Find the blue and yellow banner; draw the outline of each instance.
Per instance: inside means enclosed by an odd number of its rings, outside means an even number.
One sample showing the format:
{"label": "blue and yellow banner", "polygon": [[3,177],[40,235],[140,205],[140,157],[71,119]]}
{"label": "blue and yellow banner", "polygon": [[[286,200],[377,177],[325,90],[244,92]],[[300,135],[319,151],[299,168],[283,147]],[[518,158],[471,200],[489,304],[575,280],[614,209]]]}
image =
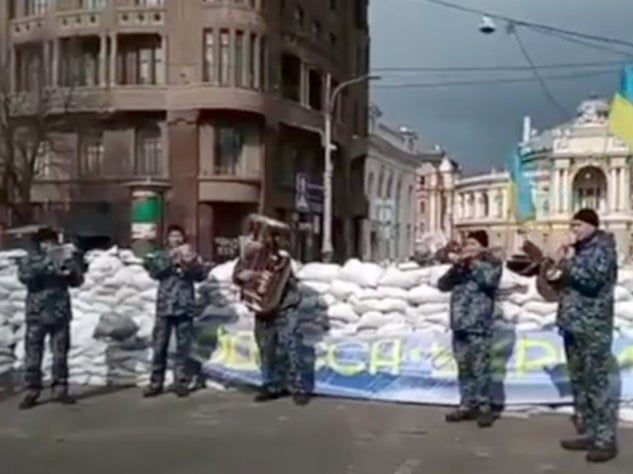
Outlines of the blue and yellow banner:
{"label": "blue and yellow banner", "polygon": [[511,156],[509,161],[510,177],[510,212],[517,222],[524,223],[533,220],[535,217],[536,211],[530,179],[527,175],[524,165],[524,161],[520,150],[518,147]]}
{"label": "blue and yellow banner", "polygon": [[[451,333],[443,331],[426,330],[399,337],[383,337],[336,339],[326,337],[313,349],[306,346],[302,355],[308,372],[304,375],[313,379],[315,394],[376,400],[446,405],[457,404],[459,400],[456,368],[451,350]],[[509,329],[498,331],[494,346],[495,387],[494,392],[495,403],[510,405],[542,404],[549,405],[570,403],[571,397],[562,344],[556,331],[517,332]],[[216,349],[204,362],[205,371],[212,377],[240,384],[260,385],[261,381],[258,366],[257,350],[251,331],[229,331],[222,329],[218,336]],[[617,338],[613,346],[613,376],[622,400],[633,400],[633,339]]]}

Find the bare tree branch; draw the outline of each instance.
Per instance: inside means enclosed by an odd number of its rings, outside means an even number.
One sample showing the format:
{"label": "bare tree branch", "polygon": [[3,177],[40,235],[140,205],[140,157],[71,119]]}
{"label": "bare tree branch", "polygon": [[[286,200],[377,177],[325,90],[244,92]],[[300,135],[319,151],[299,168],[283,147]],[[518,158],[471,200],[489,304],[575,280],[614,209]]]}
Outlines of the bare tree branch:
{"label": "bare tree branch", "polygon": [[[0,75],[0,205],[9,210],[16,223],[23,224],[32,218],[32,191],[37,182],[43,178],[47,178],[52,169],[70,164],[73,153],[66,150],[62,150],[54,137],[62,130],[74,108],[74,88],[77,83],[74,77],[70,78],[68,87],[52,87],[49,65],[45,64],[44,41],[36,45],[25,46],[19,64],[12,64],[11,57],[19,57],[8,50],[9,46],[0,46],[6,48],[5,52],[0,52]],[[74,48],[77,43],[71,39],[71,54],[75,53]]]}

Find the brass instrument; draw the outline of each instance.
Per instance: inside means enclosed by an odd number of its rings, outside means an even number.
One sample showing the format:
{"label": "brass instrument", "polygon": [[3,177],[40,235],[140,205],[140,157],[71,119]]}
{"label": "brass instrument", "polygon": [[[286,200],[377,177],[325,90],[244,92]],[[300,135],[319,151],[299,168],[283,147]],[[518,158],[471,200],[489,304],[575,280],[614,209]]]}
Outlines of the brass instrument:
{"label": "brass instrument", "polygon": [[195,264],[199,264],[201,261],[201,257],[195,253],[194,248],[190,245],[185,243],[175,248],[170,251],[170,255],[174,264],[177,268],[178,273],[182,273],[186,269],[191,266]]}
{"label": "brass instrument", "polygon": [[507,262],[507,266],[510,270],[527,277],[536,276],[536,289],[540,296],[547,302],[557,302],[562,288],[561,282],[562,272],[561,266],[562,262],[546,256],[542,250],[531,241],[525,240],[522,246],[523,255],[517,256]]}
{"label": "brass instrument", "polygon": [[46,249],[47,254],[51,260],[56,271],[65,276],[71,272],[70,262],[74,259],[77,253],[77,248],[72,244],[56,244]]}
{"label": "brass instrument", "polygon": [[457,245],[453,245],[453,247],[447,251],[449,259],[451,255],[455,255],[454,261],[459,264],[466,264],[476,259],[486,260],[491,259],[498,259],[502,258],[503,252],[503,248],[499,246],[486,248],[481,249],[477,254],[466,254],[462,246]]}
{"label": "brass instrument", "polygon": [[290,229],[287,224],[261,215],[252,216],[256,225],[256,232],[251,232],[250,236],[243,240],[240,253],[242,258],[240,265],[240,271],[248,272],[254,276],[241,283],[242,291],[242,299],[245,305],[259,317],[271,316],[280,303],[287,283],[292,273],[291,258],[288,252],[280,249],[274,242],[289,237]]}

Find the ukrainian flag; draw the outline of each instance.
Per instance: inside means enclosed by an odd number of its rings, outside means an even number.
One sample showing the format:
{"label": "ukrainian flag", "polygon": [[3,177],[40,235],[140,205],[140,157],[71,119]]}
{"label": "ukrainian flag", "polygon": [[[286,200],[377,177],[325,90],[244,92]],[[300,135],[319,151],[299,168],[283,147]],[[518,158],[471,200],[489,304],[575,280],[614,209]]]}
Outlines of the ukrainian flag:
{"label": "ukrainian flag", "polygon": [[609,117],[609,126],[610,132],[621,140],[629,147],[633,149],[633,66],[627,65],[623,69],[621,81],[620,92],[616,94],[612,102]]}
{"label": "ukrainian flag", "polygon": [[532,185],[528,177],[526,176],[524,162],[520,149],[518,147],[511,156],[509,161],[510,179],[510,186],[509,190],[510,200],[510,214],[514,217],[517,222],[522,224],[534,220],[536,212],[532,190]]}
{"label": "ukrainian flag", "polygon": [[609,118],[609,122],[610,132],[624,142],[629,148],[633,149],[633,103],[619,92],[615,96],[612,103]]}

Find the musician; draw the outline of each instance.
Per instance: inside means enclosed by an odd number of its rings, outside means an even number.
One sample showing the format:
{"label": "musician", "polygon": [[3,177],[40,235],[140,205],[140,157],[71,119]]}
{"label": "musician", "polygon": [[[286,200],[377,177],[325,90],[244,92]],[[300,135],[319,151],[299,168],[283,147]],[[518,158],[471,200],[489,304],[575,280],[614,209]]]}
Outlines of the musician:
{"label": "musician", "polygon": [[204,281],[209,271],[199,257],[187,244],[184,230],[175,224],[167,228],[167,249],[148,255],[144,261],[144,265],[151,277],[159,282],[159,286],[156,305],[156,319],[153,331],[153,356],[150,383],[143,393],[146,398],[158,396],[162,393],[167,362],[168,347],[171,333],[175,331],[176,337],[175,392],[179,397],[189,396],[189,379],[190,355],[193,339],[193,321],[195,310],[195,294],[194,283]]}
{"label": "musician", "polygon": [[496,294],[502,276],[502,261],[488,251],[488,234],[481,229],[469,233],[460,254],[451,254],[452,267],[439,279],[438,286],[440,290],[446,292],[451,291],[450,310],[453,352],[457,364],[460,395],[460,406],[454,411],[446,415],[446,422],[456,422],[476,420],[480,427],[491,427],[496,419],[491,406],[493,318]]}
{"label": "musician", "polygon": [[617,279],[617,253],[614,239],[611,235],[599,230],[599,217],[593,209],[582,209],[573,216],[569,241],[559,249],[555,259],[557,271],[550,274],[550,278],[558,281],[562,289],[557,314],[557,324],[563,339],[574,400],[574,405],[579,437],[562,441],[561,446],[566,450],[587,451],[587,462],[605,462],[617,456],[616,432],[617,416],[616,400],[611,392],[609,371],[612,360],[611,350],[614,315],[614,290]]}
{"label": "musician", "polygon": [[26,307],[25,363],[24,376],[26,394],[20,404],[20,409],[30,409],[36,405],[42,389],[42,378],[41,367],[46,336],[50,337],[50,345],[52,352],[52,389],[55,399],[63,404],[74,404],[76,400],[68,392],[68,354],[70,346],[70,327],[72,316],[69,288],[82,286],[84,280],[83,263],[78,254],[67,255],[62,259],[55,256],[61,249],[58,244],[58,234],[52,228],[42,228],[36,233],[34,247],[25,258],[20,261],[18,271],[19,280],[27,287]]}
{"label": "musician", "polygon": [[[305,379],[306,371],[304,367],[302,353],[302,339],[299,329],[299,320],[295,312],[301,301],[301,295],[298,289],[296,277],[292,274],[287,283],[279,306],[274,314],[256,315],[254,333],[260,356],[262,380],[262,387],[255,398],[255,402],[265,402],[274,400],[290,394],[296,404],[302,406],[308,404],[310,400],[310,390]],[[234,271],[233,280],[238,286],[242,286],[256,276],[253,271],[248,270],[248,254],[239,259]],[[264,237],[264,244],[272,247],[272,258],[276,261],[280,260],[287,247],[287,242],[280,236],[269,236]]]}

